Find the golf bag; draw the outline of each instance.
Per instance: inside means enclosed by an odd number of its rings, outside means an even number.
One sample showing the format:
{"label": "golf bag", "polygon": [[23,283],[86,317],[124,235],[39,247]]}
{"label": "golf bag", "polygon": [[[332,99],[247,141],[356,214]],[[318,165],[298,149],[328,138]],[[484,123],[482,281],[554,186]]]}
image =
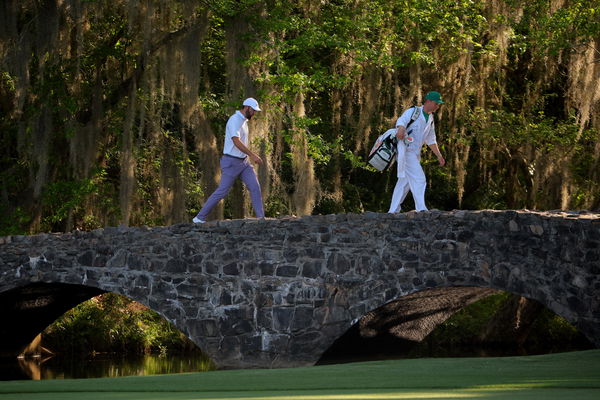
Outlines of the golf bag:
{"label": "golf bag", "polygon": [[368,163],[379,171],[383,171],[389,167],[396,159],[397,147],[396,129],[390,129],[378,138],[369,155]]}
{"label": "golf bag", "polygon": [[[379,137],[369,153],[368,162],[369,164],[379,171],[383,171],[389,167],[396,160],[397,146],[396,129],[389,129]],[[412,138],[408,137],[410,133],[409,128],[412,123],[420,116],[420,109],[414,106],[414,110],[410,120],[406,127],[407,137],[404,141],[408,142],[412,142]]]}

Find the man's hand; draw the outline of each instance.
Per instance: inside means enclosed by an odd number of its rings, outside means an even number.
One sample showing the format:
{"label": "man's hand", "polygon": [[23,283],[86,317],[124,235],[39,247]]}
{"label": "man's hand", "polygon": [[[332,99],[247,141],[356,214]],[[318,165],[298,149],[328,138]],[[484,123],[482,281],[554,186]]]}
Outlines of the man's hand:
{"label": "man's hand", "polygon": [[262,164],[263,162],[263,160],[257,155],[253,153],[249,156],[251,160],[251,161],[257,164]]}
{"label": "man's hand", "polygon": [[406,131],[405,127],[401,126],[398,126],[396,134],[396,136],[398,140],[402,140],[404,139],[406,135]]}
{"label": "man's hand", "polygon": [[438,145],[435,143],[428,146],[430,147],[430,148],[436,156],[438,160],[440,166],[444,166],[446,163],[446,162],[442,154],[439,149]]}

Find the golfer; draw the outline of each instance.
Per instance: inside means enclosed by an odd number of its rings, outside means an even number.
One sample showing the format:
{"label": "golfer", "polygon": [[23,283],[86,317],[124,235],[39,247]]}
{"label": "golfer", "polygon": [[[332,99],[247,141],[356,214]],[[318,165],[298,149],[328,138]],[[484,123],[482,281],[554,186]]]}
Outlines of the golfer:
{"label": "golfer", "polygon": [[251,201],[257,218],[264,218],[264,210],[260,185],[253,167],[248,159],[257,164],[262,164],[262,159],[248,148],[248,121],[254,116],[257,111],[261,111],[257,101],[253,98],[247,98],[243,103],[242,108],[234,113],[227,121],[223,155],[220,161],[221,173],[221,181],[219,187],[211,194],[198,214],[193,219],[193,223],[205,223],[208,215],[211,211],[228,193],[239,176],[250,192]]}

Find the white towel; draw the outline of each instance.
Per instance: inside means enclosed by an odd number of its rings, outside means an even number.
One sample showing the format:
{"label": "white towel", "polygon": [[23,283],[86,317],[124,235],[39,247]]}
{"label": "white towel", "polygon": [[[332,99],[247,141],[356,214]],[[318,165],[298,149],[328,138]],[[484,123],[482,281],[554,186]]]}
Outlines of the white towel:
{"label": "white towel", "polygon": [[406,151],[406,146],[404,142],[405,141],[399,140],[397,144],[397,154],[396,158],[397,166],[397,177],[400,178],[404,178],[405,176],[405,171],[406,159],[405,155]]}

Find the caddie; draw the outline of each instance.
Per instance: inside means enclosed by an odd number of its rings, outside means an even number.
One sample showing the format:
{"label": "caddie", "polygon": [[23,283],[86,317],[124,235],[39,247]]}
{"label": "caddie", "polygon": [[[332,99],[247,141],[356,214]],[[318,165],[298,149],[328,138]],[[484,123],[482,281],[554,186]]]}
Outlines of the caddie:
{"label": "caddie", "polygon": [[400,212],[402,203],[410,190],[412,193],[417,211],[428,211],[425,202],[426,178],[420,162],[421,152],[423,144],[427,144],[436,156],[440,165],[445,166],[445,160],[441,153],[437,144],[433,115],[444,102],[439,92],[432,91],[426,94],[424,104],[418,108],[420,116],[410,125],[407,133],[406,129],[415,111],[414,107],[407,109],[398,119],[396,123],[398,144],[397,145],[397,175],[398,179],[394,190],[390,206],[389,213],[395,213]]}

